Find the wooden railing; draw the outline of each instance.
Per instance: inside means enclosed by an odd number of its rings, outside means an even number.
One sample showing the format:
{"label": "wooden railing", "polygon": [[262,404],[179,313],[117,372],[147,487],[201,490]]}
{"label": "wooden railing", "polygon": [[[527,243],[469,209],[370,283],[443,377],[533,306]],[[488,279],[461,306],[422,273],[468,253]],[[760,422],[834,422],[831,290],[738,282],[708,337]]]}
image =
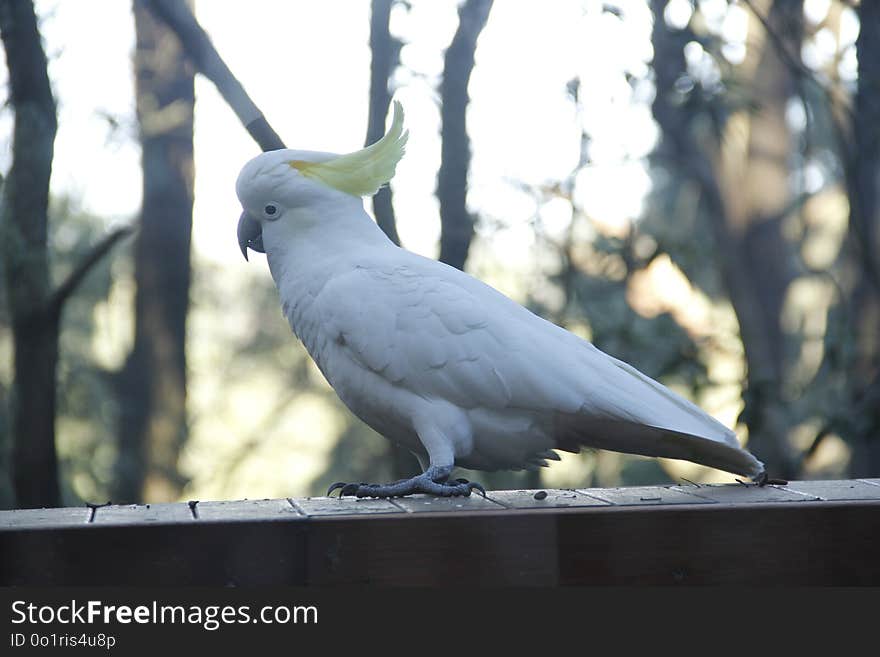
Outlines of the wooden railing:
{"label": "wooden railing", "polygon": [[533,491],[490,491],[485,499],[476,494],[468,498],[439,499],[420,496],[390,500],[303,498],[0,511],[0,584],[127,585],[175,584],[234,585],[269,584],[311,585],[370,584],[450,586],[462,585],[717,584],[791,584],[880,585],[880,479],[793,482],[787,486],[717,485]]}

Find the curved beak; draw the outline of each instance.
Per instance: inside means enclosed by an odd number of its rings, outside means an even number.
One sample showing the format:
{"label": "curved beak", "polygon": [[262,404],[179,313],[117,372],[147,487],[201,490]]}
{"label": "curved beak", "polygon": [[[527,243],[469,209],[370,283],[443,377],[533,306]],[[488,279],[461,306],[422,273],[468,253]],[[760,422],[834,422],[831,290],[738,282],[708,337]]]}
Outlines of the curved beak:
{"label": "curved beak", "polygon": [[260,223],[245,211],[241,215],[238,224],[237,231],[238,243],[245,260],[248,260],[247,249],[249,248],[260,253],[266,253],[263,245],[261,228]]}

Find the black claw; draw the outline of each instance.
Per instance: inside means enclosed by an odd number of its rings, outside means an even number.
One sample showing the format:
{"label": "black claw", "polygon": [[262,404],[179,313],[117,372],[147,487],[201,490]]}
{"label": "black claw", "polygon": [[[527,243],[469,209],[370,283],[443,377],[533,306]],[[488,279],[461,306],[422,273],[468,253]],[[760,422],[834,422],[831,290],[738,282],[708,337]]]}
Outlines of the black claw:
{"label": "black claw", "polygon": [[486,492],[483,486],[474,482],[469,483],[469,493],[470,495],[470,490],[478,490],[485,499],[486,497]]}
{"label": "black claw", "polygon": [[462,478],[458,478],[454,481],[460,484],[467,484],[471,483],[466,479]]}
{"label": "black claw", "polygon": [[336,482],[330,486],[327,492],[326,497],[330,497],[333,491],[346,487],[346,482]]}
{"label": "black claw", "polygon": [[360,485],[358,484],[350,483],[343,486],[340,493],[340,498],[341,498],[347,495],[356,495],[360,489]]}

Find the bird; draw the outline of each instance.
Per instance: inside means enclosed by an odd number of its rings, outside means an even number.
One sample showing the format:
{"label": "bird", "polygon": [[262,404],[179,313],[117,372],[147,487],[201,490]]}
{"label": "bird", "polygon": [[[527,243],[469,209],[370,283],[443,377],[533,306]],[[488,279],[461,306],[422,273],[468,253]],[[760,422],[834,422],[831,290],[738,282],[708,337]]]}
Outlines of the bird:
{"label": "bird", "polygon": [[265,152],[245,163],[236,181],[236,192],[242,207],[237,229],[238,245],[247,261],[248,249],[265,254],[285,318],[342,402],[361,420],[389,440],[416,454],[423,471],[414,477],[384,484],[336,482],[327,495],[385,498],[421,493],[437,496],[468,496],[475,490],[486,496],[480,483],[450,477],[455,467],[489,471],[535,469],[560,458],[558,452],[592,448],[689,461],[765,482],[767,477],[763,463],[740,445],[734,432],[691,402],[626,363],[603,352],[588,341],[539,316],[472,275],[393,244],[364,209],[364,200],[392,179],[408,140],[402,105],[395,100],[391,126],[378,142],[349,154],[283,149]]}

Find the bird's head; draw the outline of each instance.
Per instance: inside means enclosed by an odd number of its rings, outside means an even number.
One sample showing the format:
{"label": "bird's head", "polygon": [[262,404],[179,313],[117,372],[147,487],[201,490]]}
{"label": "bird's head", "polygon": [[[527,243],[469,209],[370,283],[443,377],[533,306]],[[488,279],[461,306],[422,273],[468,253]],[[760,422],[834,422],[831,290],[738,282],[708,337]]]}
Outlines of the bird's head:
{"label": "bird's head", "polygon": [[283,149],[264,153],[251,160],[243,167],[236,184],[236,191],[243,208],[237,231],[239,245],[246,260],[248,247],[257,252],[265,252],[263,241],[263,229],[268,223],[291,221],[295,210],[351,196],[358,197],[371,196],[393,177],[398,162],[403,155],[408,133],[403,131],[403,108],[395,100],[392,126],[381,139],[368,147],[345,155]]}

